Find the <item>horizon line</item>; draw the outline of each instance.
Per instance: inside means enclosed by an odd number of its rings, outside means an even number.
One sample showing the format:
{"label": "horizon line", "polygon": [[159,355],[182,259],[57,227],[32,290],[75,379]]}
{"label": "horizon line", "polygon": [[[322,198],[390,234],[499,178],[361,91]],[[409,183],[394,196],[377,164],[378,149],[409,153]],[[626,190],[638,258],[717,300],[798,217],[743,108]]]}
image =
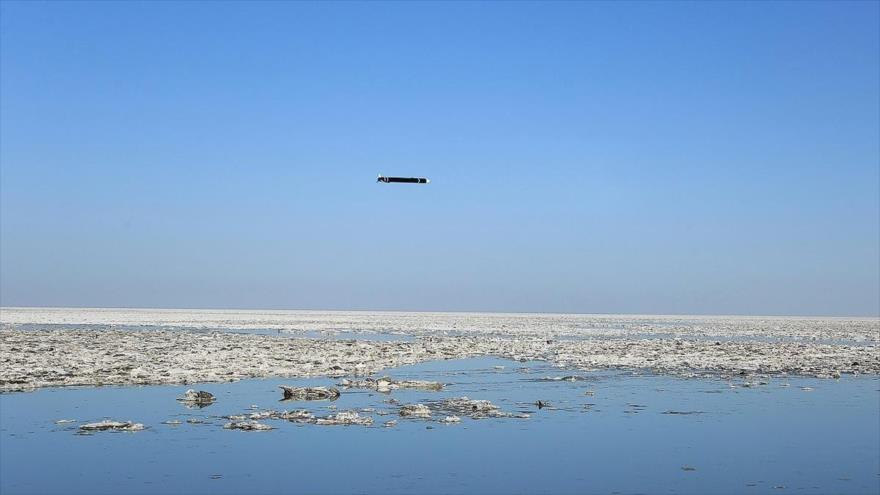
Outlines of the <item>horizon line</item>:
{"label": "horizon line", "polygon": [[543,311],[503,311],[425,310],[377,309],[351,309],[257,308],[227,307],[223,308],[198,307],[138,307],[116,306],[99,307],[91,306],[4,306],[0,305],[0,311],[12,309],[76,310],[121,310],[144,311],[193,311],[206,312],[215,311],[222,312],[226,311],[265,312],[315,312],[342,313],[346,312],[365,313],[381,313],[464,314],[554,315],[565,316],[628,316],[633,317],[646,316],[677,317],[709,317],[774,318],[855,319],[880,319],[880,314],[872,315],[811,315],[731,313],[727,314],[713,313],[629,313],[571,312]]}

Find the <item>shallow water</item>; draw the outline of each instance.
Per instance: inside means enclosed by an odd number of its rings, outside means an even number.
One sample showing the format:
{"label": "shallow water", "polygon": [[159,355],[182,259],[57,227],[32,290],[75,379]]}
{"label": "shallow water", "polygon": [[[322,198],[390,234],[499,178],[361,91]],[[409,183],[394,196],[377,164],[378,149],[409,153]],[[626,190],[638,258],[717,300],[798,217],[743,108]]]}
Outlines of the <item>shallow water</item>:
{"label": "shallow water", "polygon": [[[279,385],[333,385],[337,379],[272,379],[197,386],[218,396],[217,403],[202,409],[188,409],[174,399],[190,387],[168,386],[54,389],[0,395],[0,493],[11,493],[428,493],[880,493],[880,378],[848,376],[840,380],[773,378],[767,384],[744,387],[742,381],[680,379],[605,371],[590,373],[558,369],[543,363],[482,358],[421,364],[387,371],[393,378],[438,380],[448,384],[444,391],[396,390],[388,394],[347,388],[335,402],[280,402]],[[375,426],[324,426],[264,420],[277,429],[263,433],[223,430],[224,415],[247,413],[252,405],[275,410],[305,408],[319,416],[345,409],[374,408]],[[491,400],[505,411],[530,413],[530,418],[463,419],[461,424],[402,418],[386,399],[393,398],[404,404],[461,396]],[[78,435],[78,425],[107,418],[142,422],[149,428],[142,432]],[[161,423],[173,418],[184,422],[177,427]],[[533,404],[540,399],[551,405],[540,410]],[[381,427],[389,419],[399,420],[394,428]],[[58,419],[76,419],[74,423],[55,425]],[[554,379],[574,375],[575,381]]]}

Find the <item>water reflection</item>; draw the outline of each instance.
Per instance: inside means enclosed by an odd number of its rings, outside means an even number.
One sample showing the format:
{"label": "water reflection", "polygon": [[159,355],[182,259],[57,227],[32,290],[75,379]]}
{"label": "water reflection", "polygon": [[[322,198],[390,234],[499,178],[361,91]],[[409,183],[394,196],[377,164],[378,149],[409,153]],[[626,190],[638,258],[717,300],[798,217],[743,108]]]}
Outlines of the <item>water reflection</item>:
{"label": "water reflection", "polygon": [[[428,363],[382,372],[398,380],[442,381],[442,390],[400,388],[387,392],[355,388],[343,389],[335,401],[284,403],[291,411],[278,411],[281,386],[335,388],[340,378],[259,380],[197,385],[217,398],[210,409],[182,409],[175,400],[190,387],[165,386],[58,389],[0,395],[0,491],[4,493],[169,493],[192,492],[231,493],[632,493],[876,493],[880,476],[880,397],[877,377],[849,377],[839,380],[773,378],[757,383],[705,379],[691,380],[604,371],[589,373],[558,369],[539,362],[522,363],[488,358]],[[144,432],[100,431],[87,436],[77,435],[80,425],[107,419],[144,424]],[[349,412],[373,419],[372,426],[322,426],[307,418],[337,418]],[[225,430],[231,416],[272,426],[272,431]],[[400,416],[401,406],[421,404],[427,408],[429,416]],[[481,414],[472,414],[474,401],[486,401],[501,413],[480,402]]]}

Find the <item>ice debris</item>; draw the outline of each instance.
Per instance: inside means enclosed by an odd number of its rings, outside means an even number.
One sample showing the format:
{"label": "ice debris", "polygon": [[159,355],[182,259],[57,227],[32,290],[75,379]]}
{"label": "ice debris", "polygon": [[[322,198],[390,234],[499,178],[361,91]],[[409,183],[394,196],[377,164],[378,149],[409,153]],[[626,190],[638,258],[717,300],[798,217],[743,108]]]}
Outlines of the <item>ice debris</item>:
{"label": "ice debris", "polygon": [[339,390],[335,388],[319,387],[301,387],[279,386],[283,391],[283,400],[336,400],[340,395]]}
{"label": "ice debris", "polygon": [[105,431],[109,430],[118,431],[139,431],[145,428],[143,424],[130,421],[124,421],[124,422],[108,420],[104,420],[104,421],[92,423],[88,423],[80,425],[79,429],[83,431]]}
{"label": "ice debris", "polygon": [[527,417],[529,416],[516,415],[501,411],[499,407],[487,400],[476,400],[466,397],[450,398],[430,403],[433,410],[450,415],[454,415],[467,416],[476,419],[491,417]]}
{"label": "ice debris", "polygon": [[422,404],[412,404],[408,405],[403,405],[399,410],[400,416],[411,417],[430,418],[431,414],[431,410],[426,406]]}
{"label": "ice debris", "polygon": [[[172,315],[160,312],[128,313],[124,311],[65,310],[61,312],[6,308],[0,323],[0,388],[2,392],[31,390],[42,387],[223,382],[262,377],[366,376],[385,369],[427,361],[492,356],[525,362],[540,361],[580,370],[619,369],[685,377],[724,376],[732,374],[787,375],[834,378],[848,374],[880,375],[880,319],[677,317],[456,315],[297,313],[268,319],[248,317],[230,323],[228,316],[209,312],[173,313],[175,331],[161,328]],[[324,329],[346,327],[365,331],[380,328],[419,338],[405,341],[330,340],[222,332],[226,328],[266,328]],[[89,326],[104,324],[122,325],[129,320],[159,328],[146,332],[116,327],[98,330]],[[377,390],[393,390],[393,386],[431,386],[392,380],[375,384]],[[459,326],[453,334],[437,332],[452,323]],[[78,325],[59,329],[53,325],[74,321]],[[203,332],[198,327],[221,331]]]}
{"label": "ice debris", "polygon": [[338,385],[348,388],[359,388],[372,389],[381,392],[388,392],[402,388],[410,388],[437,391],[443,390],[444,384],[439,382],[419,380],[395,380],[386,376],[378,378],[367,378],[360,380],[342,379]]}
{"label": "ice debris", "polygon": [[227,419],[234,421],[240,421],[245,419],[256,420],[263,420],[267,419],[276,420],[283,420],[295,422],[309,422],[314,420],[314,416],[309,411],[302,409],[290,411],[285,410],[281,411],[269,410],[255,412],[248,415],[239,415],[227,416]]}
{"label": "ice debris", "polygon": [[206,407],[214,403],[216,399],[214,395],[205,391],[197,391],[189,388],[182,397],[177,398],[177,400],[184,403],[188,407],[196,407],[201,408]]}
{"label": "ice debris", "polygon": [[247,431],[266,431],[274,429],[272,426],[261,423],[257,421],[239,421],[237,422],[229,422],[224,425],[224,429],[235,429]]}
{"label": "ice debris", "polygon": [[368,416],[360,416],[358,412],[354,411],[340,411],[335,414],[332,414],[322,418],[317,418],[315,422],[319,425],[363,425],[367,426],[373,424],[373,418]]}

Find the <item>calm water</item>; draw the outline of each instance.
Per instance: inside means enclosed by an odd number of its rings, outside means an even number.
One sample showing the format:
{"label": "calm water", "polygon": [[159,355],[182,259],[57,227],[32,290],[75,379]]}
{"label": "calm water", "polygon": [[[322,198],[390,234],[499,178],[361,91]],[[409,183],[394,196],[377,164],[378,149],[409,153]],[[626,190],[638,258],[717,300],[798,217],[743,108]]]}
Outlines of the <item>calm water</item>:
{"label": "calm water", "polygon": [[[556,369],[541,363],[521,363],[491,358],[423,364],[389,371],[393,377],[438,380],[450,384],[443,392],[399,390],[388,395],[366,390],[346,390],[336,402],[279,403],[279,384],[333,385],[335,379],[259,380],[198,386],[217,395],[217,403],[203,409],[188,409],[174,400],[187,386],[61,389],[0,395],[0,493],[728,493],[880,493],[880,381],[875,377],[849,377],[839,380],[777,378],[762,386],[733,388],[723,380],[689,380],[606,372],[586,373]],[[224,431],[222,415],[246,413],[253,404],[265,409],[305,408],[320,416],[334,411],[328,409],[376,408],[374,427],[306,425],[266,420],[276,430],[265,432]],[[504,411],[531,413],[531,419],[468,419],[455,426],[398,417],[388,398],[407,403],[461,396],[495,401]],[[77,435],[78,424],[108,418],[145,423],[147,431]],[[578,375],[577,382],[545,380],[566,375]],[[399,419],[396,427],[382,428],[384,420]],[[160,423],[171,419],[183,420],[178,427]],[[553,407],[540,409],[533,405],[539,399]],[[56,425],[58,419],[76,419],[77,423]],[[185,419],[200,419],[203,424],[188,424]]]}

